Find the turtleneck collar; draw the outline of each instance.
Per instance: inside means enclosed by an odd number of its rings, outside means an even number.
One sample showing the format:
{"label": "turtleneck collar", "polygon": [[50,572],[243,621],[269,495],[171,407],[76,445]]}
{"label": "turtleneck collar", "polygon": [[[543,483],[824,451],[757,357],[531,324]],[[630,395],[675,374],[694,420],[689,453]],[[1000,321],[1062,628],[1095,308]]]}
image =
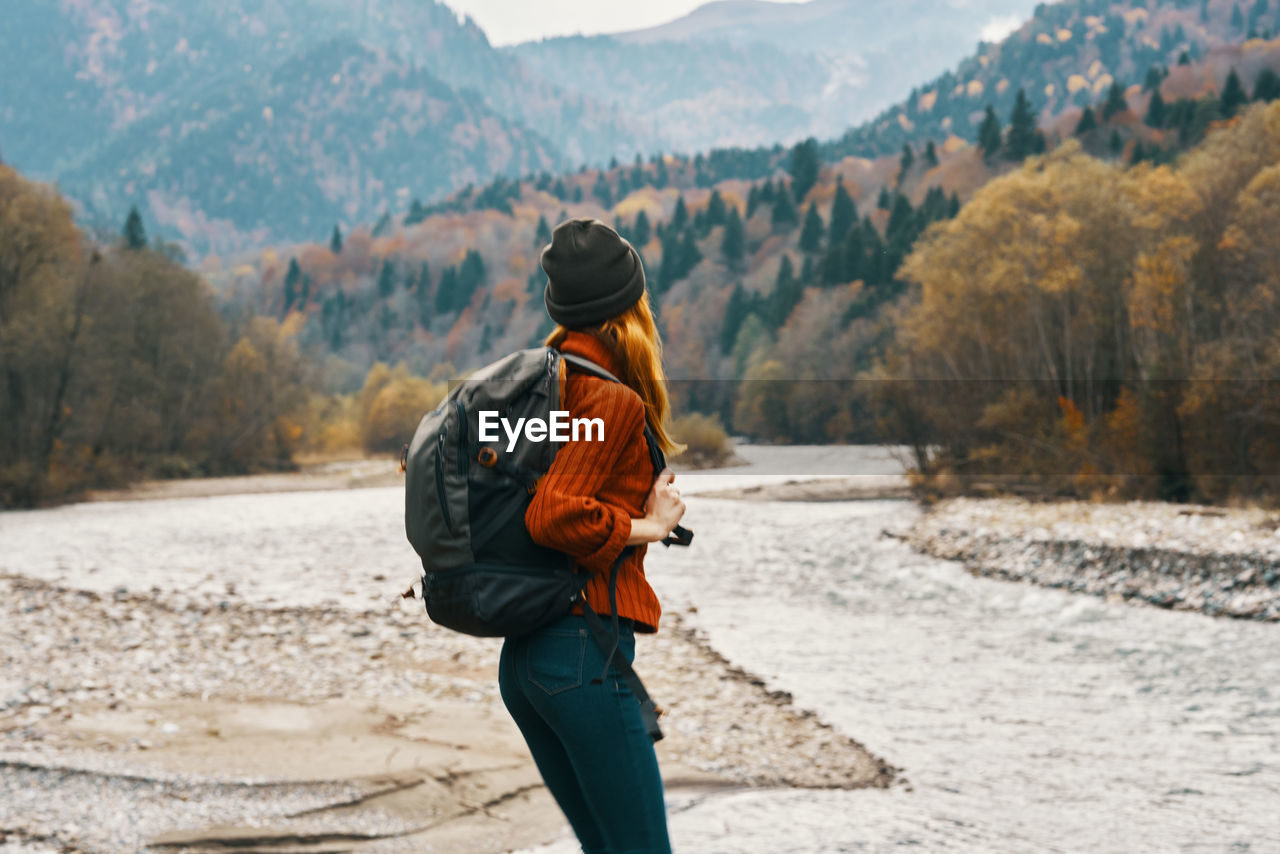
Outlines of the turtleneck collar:
{"label": "turtleneck collar", "polygon": [[559,349],[563,352],[567,352],[588,359],[604,368],[615,376],[621,379],[621,365],[602,341],[587,333],[570,329]]}

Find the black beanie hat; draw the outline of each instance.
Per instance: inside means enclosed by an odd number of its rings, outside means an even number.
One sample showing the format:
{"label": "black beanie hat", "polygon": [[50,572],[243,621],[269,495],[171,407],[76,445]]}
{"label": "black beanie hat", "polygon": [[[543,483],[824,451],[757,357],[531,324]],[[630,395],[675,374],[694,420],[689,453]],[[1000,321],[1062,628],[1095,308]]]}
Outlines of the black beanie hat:
{"label": "black beanie hat", "polygon": [[579,218],[565,221],[554,229],[551,242],[541,253],[541,265],[549,280],[544,293],[544,300],[549,316],[560,325],[570,328],[590,326],[616,316],[639,300],[644,295],[645,277],[639,253],[612,228],[599,220]]}

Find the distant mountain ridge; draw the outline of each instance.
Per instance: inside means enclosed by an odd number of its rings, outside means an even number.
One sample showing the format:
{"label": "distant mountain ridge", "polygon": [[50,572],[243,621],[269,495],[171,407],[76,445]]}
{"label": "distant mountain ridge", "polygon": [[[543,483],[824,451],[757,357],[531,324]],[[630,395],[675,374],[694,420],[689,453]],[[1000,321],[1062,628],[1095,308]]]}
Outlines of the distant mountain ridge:
{"label": "distant mountain ridge", "polygon": [[604,102],[616,102],[632,115],[644,116],[671,137],[672,149],[686,154],[718,147],[787,144],[808,136],[833,137],[903,98],[913,85],[940,73],[968,56],[992,22],[1026,20],[1036,4],[1030,0],[902,0],[890,4],[851,0],[811,0],[805,3],[773,3],[760,0],[717,0],[662,26],[604,36],[547,39],[506,48],[540,75]]}
{"label": "distant mountain ridge", "polygon": [[[354,222],[373,217],[394,204],[404,179],[413,194],[429,195],[531,168],[564,168],[573,163],[648,149],[652,141],[613,110],[530,74],[515,58],[494,50],[476,24],[435,0],[241,0],[140,3],[135,0],[8,0],[0,33],[0,77],[6,81],[6,99],[0,106],[0,157],[34,177],[58,180],[104,224],[118,224],[133,203],[167,235],[199,248],[232,251],[260,239],[303,238],[312,222]],[[352,192],[337,200],[321,186],[333,180],[332,152],[314,152],[314,138],[305,128],[291,138],[271,138],[269,124],[257,123],[262,139],[247,142],[239,135],[254,128],[246,117],[281,112],[281,94],[312,95],[306,120],[330,142],[383,124],[397,115],[374,116],[350,103],[328,104],[313,81],[285,79],[317,61],[325,45],[357,45],[423,83],[423,96],[455,105],[432,120],[456,122],[410,134],[401,145],[353,142],[348,160]],[[274,184],[298,212],[264,226],[253,201],[200,188],[196,166],[214,161],[243,174],[216,176],[214,183],[253,187],[265,163],[288,161]],[[407,93],[382,107],[410,111],[415,99]],[[211,232],[198,223],[231,216]],[[148,206],[157,194],[173,200],[153,210]],[[274,213],[288,212],[288,203],[266,205]],[[432,146],[457,148],[445,157]],[[179,153],[196,159],[183,166]]]}

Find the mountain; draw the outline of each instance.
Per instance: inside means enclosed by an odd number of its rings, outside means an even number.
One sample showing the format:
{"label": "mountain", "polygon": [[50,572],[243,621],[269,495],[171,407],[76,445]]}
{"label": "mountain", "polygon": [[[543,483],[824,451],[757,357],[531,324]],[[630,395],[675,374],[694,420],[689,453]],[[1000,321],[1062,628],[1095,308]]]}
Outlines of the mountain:
{"label": "mountain", "polygon": [[[180,163],[165,146],[182,144],[190,154],[201,130],[216,132],[203,141],[224,142],[214,124],[280,110],[279,97],[317,95],[319,90],[290,89],[289,75],[320,61],[326,47],[355,45],[429,84],[430,98],[455,105],[431,121],[454,120],[418,138],[423,145],[451,140],[465,149],[482,145],[493,149],[468,160],[468,169],[428,148],[369,141],[352,186],[365,187],[367,178],[398,190],[414,163],[420,174],[406,185],[424,197],[514,169],[596,161],[649,149],[651,140],[611,109],[530,73],[516,58],[493,49],[475,23],[433,0],[253,0],[141,2],[132,0],[7,0],[0,35],[0,79],[5,79],[5,97],[0,106],[0,156],[33,177],[93,186],[93,208],[108,222],[119,223],[131,204],[138,203],[165,234],[194,240],[176,227],[170,209],[145,210],[150,194],[189,198],[195,216],[220,216],[230,206],[252,214],[254,199],[203,196],[190,166],[181,182],[165,171],[164,160]],[[301,102],[320,111],[305,122],[354,139],[371,127],[370,114],[348,104],[335,111],[322,99]],[[327,193],[320,185],[332,181],[332,171],[290,164],[279,188],[298,208]],[[377,200],[359,191],[340,205],[346,222],[374,216],[397,201],[393,192]],[[220,168],[262,170],[263,163],[201,151],[200,162],[220,159]],[[271,238],[300,238],[306,221],[296,216],[272,224]],[[249,143],[250,149],[274,149],[308,162],[310,153],[266,137]],[[503,158],[494,153],[509,147],[515,152],[537,137],[538,158]],[[415,98],[382,104],[412,126]],[[246,233],[260,225],[236,212],[228,226]],[[259,179],[247,174],[218,177],[248,187]],[[153,169],[139,155],[145,150],[162,159]],[[483,141],[495,124],[504,127],[491,144]],[[207,105],[216,105],[217,115],[196,114]],[[331,64],[351,58],[341,53]]]}
{"label": "mountain", "polygon": [[724,0],[704,5],[683,18],[658,27],[608,36],[556,38],[506,48],[536,73],[602,102],[618,104],[629,115],[646,117],[653,135],[665,135],[673,149],[687,153],[716,147],[785,144],[812,135],[820,138],[835,136],[907,95],[910,88],[962,60],[980,39],[1017,26],[1035,7],[1031,0],[905,0],[893,3],[870,3],[865,0],[813,0],[801,4]]}
{"label": "mountain", "polygon": [[904,144],[921,145],[927,140],[974,139],[988,104],[1002,117],[1009,115],[1019,90],[1023,90],[1043,126],[1061,119],[1078,119],[1084,107],[1105,98],[1113,84],[1118,84],[1127,102],[1135,102],[1152,85],[1148,78],[1153,68],[1174,96],[1192,97],[1221,88],[1232,67],[1251,82],[1262,68],[1275,65],[1275,35],[1280,32],[1280,5],[1264,0],[1243,4],[1230,0],[1069,0],[1037,6],[1034,15],[1000,43],[984,44],[955,68],[912,90],[909,97],[825,147],[826,157],[873,156],[899,151]]}
{"label": "mountain", "polygon": [[121,199],[133,200],[187,244],[231,250],[260,246],[284,235],[327,235],[335,223],[373,219],[396,200],[406,205],[411,193],[439,194],[501,174],[516,174],[564,166],[562,156],[545,140],[455,90],[424,70],[346,37],[322,44],[280,65],[260,80],[248,79],[209,90],[197,100],[158,111],[135,122],[59,172],[61,188],[96,212],[117,210]]}

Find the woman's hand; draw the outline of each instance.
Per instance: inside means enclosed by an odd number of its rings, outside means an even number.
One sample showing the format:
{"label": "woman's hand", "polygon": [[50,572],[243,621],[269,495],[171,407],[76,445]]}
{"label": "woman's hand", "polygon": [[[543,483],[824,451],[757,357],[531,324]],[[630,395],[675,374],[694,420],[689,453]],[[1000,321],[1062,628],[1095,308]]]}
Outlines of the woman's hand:
{"label": "woman's hand", "polygon": [[632,532],[626,543],[630,545],[660,541],[669,535],[678,524],[685,513],[686,506],[681,497],[679,488],[673,485],[675,473],[669,469],[664,469],[655,482],[644,506],[645,516],[641,518],[632,520]]}

